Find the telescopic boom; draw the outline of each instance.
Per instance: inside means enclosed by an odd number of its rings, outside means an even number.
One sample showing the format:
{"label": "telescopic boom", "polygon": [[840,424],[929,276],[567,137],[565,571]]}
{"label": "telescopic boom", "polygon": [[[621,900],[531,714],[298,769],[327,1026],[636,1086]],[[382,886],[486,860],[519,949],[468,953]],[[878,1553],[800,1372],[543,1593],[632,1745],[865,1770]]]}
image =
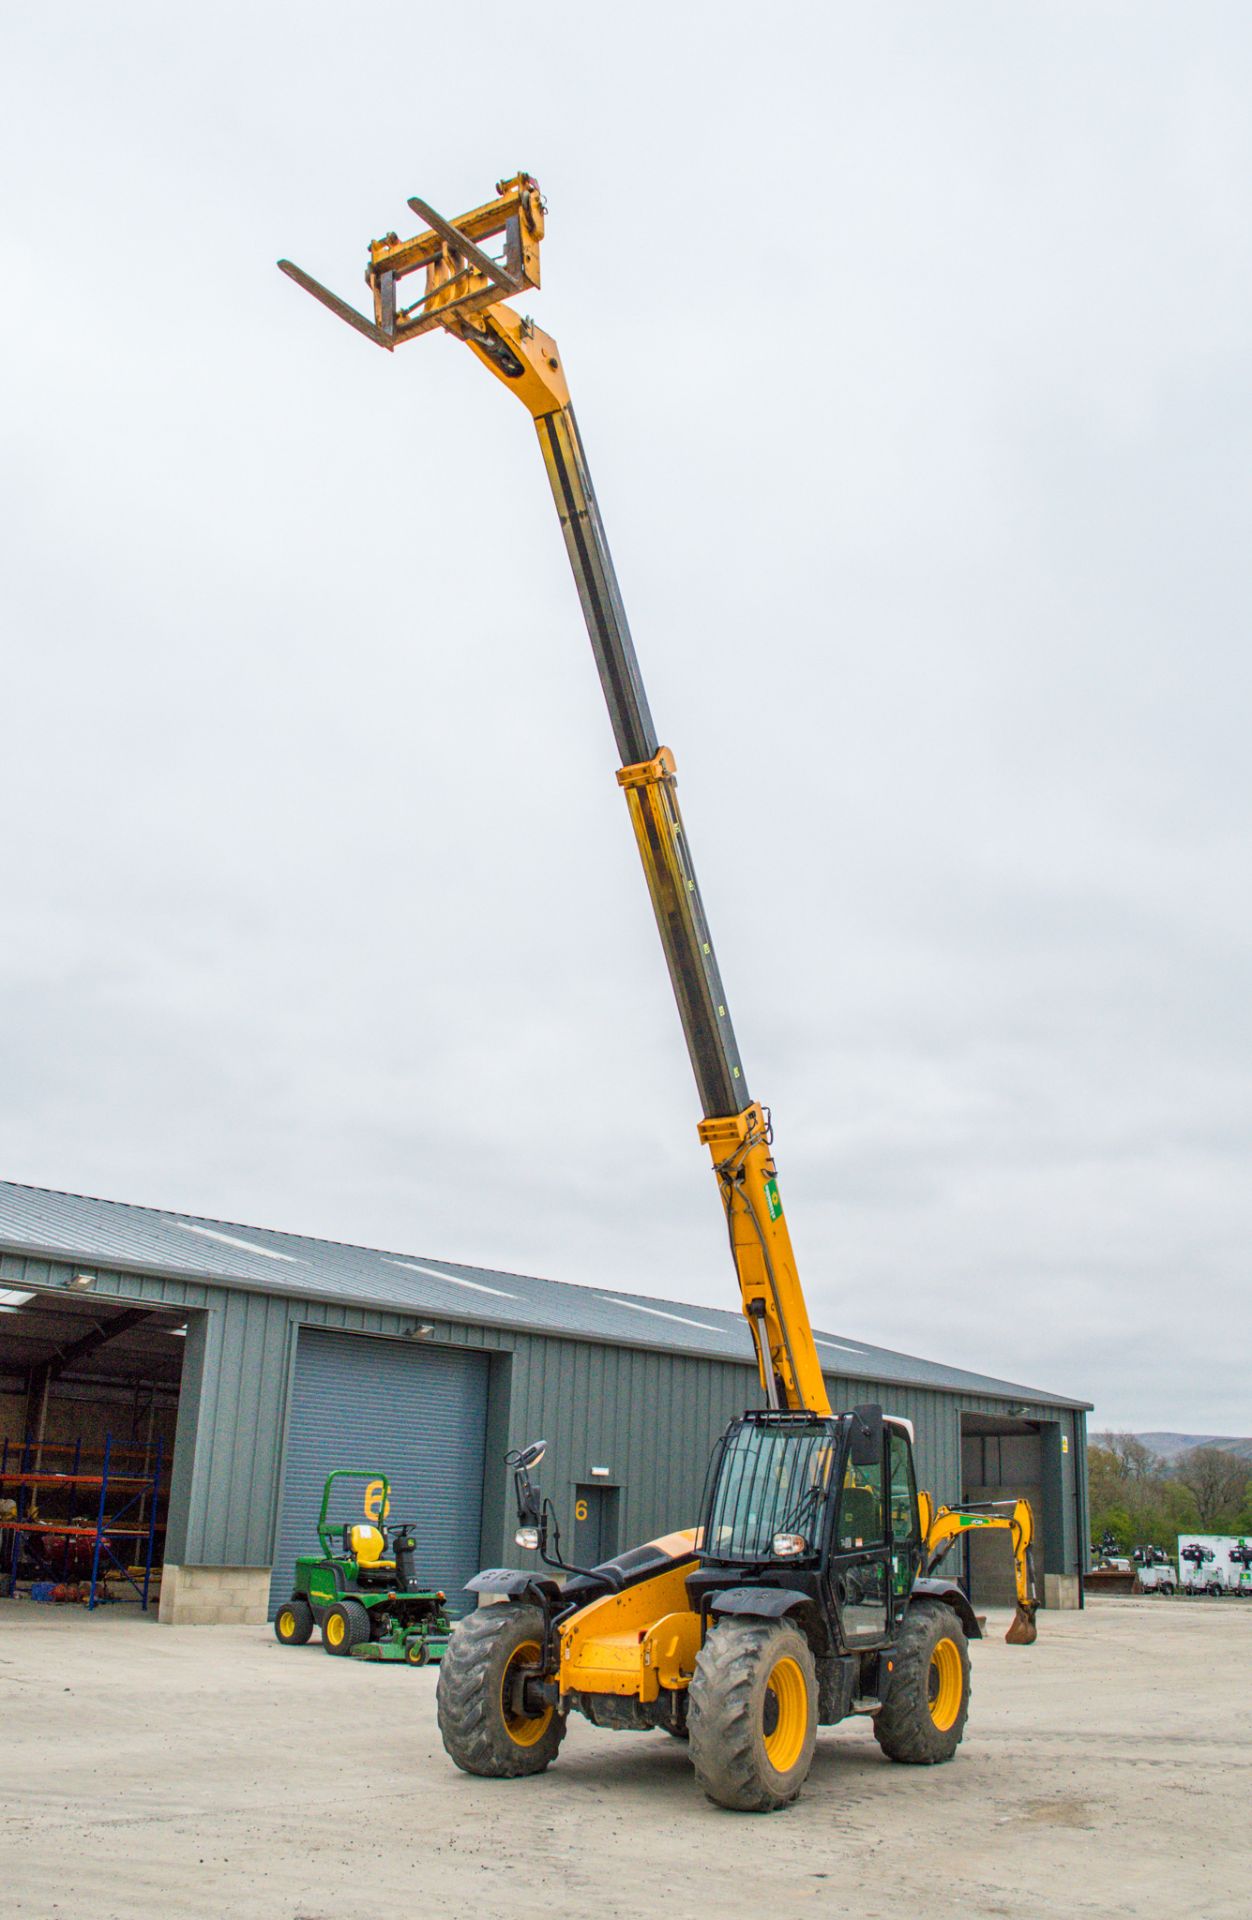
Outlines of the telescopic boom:
{"label": "telescopic boom", "polygon": [[[497,185],[497,198],[450,223],[419,198],[408,202],[427,230],[403,242],[393,233],[371,243],[365,277],[374,299],[372,321],[288,261],[278,262],[283,271],[358,331],[386,350],[438,328],[455,336],[524,404],[534,420],[622,763],[616,777],[625,792],[702,1106],[700,1136],[710,1151],[725,1212],[744,1310],[753,1336],[768,1404],[829,1414],[830,1408],[778,1189],[769,1112],[750,1097],[678,804],[675,759],[655,729],[556,343],[506,302],[538,284],[545,209],[536,181],[524,173]],[[422,296],[406,308],[399,301],[401,283],[417,271],[426,276]],[[503,237],[503,259],[487,252],[485,243]]]}

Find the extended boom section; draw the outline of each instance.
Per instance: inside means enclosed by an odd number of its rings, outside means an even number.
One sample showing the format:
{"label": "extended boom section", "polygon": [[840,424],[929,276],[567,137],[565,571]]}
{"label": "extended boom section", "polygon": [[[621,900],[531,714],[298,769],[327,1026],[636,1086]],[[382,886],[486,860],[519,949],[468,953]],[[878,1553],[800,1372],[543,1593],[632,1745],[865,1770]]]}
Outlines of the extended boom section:
{"label": "extended boom section", "polygon": [[[404,242],[393,233],[370,243],[366,280],[373,297],[374,319],[361,315],[289,261],[281,269],[359,332],[388,349],[440,327],[462,340],[531,413],[535,426],[622,764],[619,769],[704,1116],[699,1132],[713,1159],[745,1312],[754,1340],[763,1391],[770,1406],[829,1413],[830,1409],[781,1202],[767,1110],[752,1103],[679,806],[674,756],[657,735],[556,342],[505,303],[509,297],[539,284],[539,245],[544,233],[544,206],[534,179],[523,173],[497,185],[497,198],[451,223],[417,197],[408,201],[430,231]],[[404,278],[419,271],[426,276],[423,296],[405,307],[398,292]],[[486,252],[484,242],[502,235],[504,259]]]}

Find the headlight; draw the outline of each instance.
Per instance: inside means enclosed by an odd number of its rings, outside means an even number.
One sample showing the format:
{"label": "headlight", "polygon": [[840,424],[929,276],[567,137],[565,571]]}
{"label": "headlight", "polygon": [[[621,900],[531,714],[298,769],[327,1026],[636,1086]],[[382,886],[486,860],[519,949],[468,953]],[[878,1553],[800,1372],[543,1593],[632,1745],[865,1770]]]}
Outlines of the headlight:
{"label": "headlight", "polygon": [[774,1556],[784,1558],[795,1557],[804,1553],[807,1549],[807,1542],[803,1536],[791,1533],[778,1533],[773,1537],[772,1548]]}
{"label": "headlight", "polygon": [[534,1550],[538,1548],[539,1542],[539,1531],[536,1526],[520,1527],[515,1534],[515,1543],[523,1549]]}

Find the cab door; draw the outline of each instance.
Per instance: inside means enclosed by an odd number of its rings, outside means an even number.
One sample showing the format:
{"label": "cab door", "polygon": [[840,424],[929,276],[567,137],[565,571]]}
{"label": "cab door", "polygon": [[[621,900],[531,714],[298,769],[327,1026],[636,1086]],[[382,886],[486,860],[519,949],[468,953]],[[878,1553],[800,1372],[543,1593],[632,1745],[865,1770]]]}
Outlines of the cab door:
{"label": "cab door", "polygon": [[915,1580],[920,1572],[923,1554],[913,1453],[910,1439],[904,1428],[888,1426],[886,1432],[888,1472],[888,1521],[890,1526],[892,1611],[897,1621],[903,1616]]}
{"label": "cab door", "polygon": [[831,1600],[838,1617],[848,1650],[885,1642],[889,1636],[892,1588],[892,1552],[885,1494],[887,1437],[879,1408],[859,1410],[851,1417],[854,1423],[864,1415],[875,1415],[872,1447],[850,1441],[843,1456],[843,1475],[835,1510],[827,1573]]}

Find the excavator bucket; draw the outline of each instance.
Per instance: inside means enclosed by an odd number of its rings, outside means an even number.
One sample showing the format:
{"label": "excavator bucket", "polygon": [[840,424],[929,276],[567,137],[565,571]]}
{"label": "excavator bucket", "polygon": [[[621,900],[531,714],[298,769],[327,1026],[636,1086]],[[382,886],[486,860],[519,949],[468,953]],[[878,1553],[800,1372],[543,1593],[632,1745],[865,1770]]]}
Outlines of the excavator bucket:
{"label": "excavator bucket", "polygon": [[1005,1635],[1007,1643],[1014,1645],[1031,1645],[1037,1640],[1036,1609],[1034,1603],[1025,1604],[1019,1603],[1015,1608],[1013,1619]]}

